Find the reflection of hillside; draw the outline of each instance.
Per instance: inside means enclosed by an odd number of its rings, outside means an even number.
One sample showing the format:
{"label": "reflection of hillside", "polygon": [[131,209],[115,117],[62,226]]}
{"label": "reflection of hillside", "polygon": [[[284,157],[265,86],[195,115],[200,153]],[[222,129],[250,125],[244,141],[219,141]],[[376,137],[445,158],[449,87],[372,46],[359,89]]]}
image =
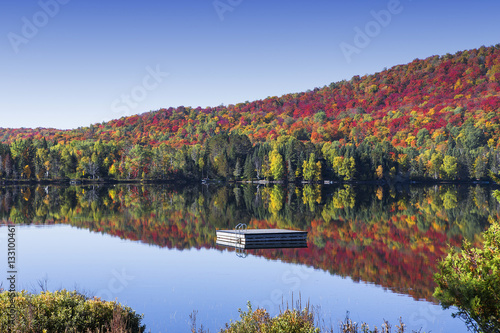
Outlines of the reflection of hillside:
{"label": "reflection of hillside", "polygon": [[345,222],[338,221],[327,223],[321,220],[313,220],[309,232],[309,248],[299,252],[297,258],[293,251],[286,250],[280,251],[257,251],[253,253],[270,258],[281,258],[286,261],[301,263],[328,271],[333,274],[351,278],[355,281],[362,281],[374,283],[399,293],[406,294],[418,299],[432,299],[434,284],[431,278],[434,273],[436,261],[447,251],[447,244],[459,245],[458,237],[447,238],[445,233],[431,229],[421,233],[416,226],[405,229],[399,229],[393,222],[370,225],[364,222],[357,221]]}
{"label": "reflection of hillside", "polygon": [[465,236],[473,241],[486,225],[488,216],[498,214],[498,204],[490,198],[490,191],[479,187],[462,188],[450,187],[436,187],[400,192],[388,189],[369,187],[356,190],[349,186],[329,190],[316,186],[306,186],[302,188],[273,186],[267,187],[244,186],[178,190],[159,187],[120,186],[111,188],[69,187],[5,188],[0,191],[0,218],[17,223],[51,224],[61,223],[163,247],[181,249],[215,247],[215,229],[231,228],[239,222],[244,222],[255,228],[291,228],[309,231],[309,248],[303,249],[251,250],[254,255],[312,266],[358,281],[370,282],[412,297],[430,299],[434,286],[432,280],[436,262],[446,251],[449,244],[457,247]]}

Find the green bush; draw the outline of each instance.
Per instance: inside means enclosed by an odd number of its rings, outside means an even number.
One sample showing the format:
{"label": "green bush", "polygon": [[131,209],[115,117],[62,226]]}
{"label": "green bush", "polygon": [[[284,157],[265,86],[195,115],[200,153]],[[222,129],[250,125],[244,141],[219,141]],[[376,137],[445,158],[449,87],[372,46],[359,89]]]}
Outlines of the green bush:
{"label": "green bush", "polygon": [[437,284],[434,296],[440,300],[442,305],[445,309],[455,305],[459,311],[453,315],[464,319],[469,328],[477,332],[500,332],[500,224],[496,222],[483,234],[483,248],[473,248],[469,242],[464,242],[463,248],[461,252],[450,251],[446,258],[439,264],[439,272],[434,276]]}
{"label": "green bush", "polygon": [[[12,293],[4,291],[0,295],[0,332],[42,333],[71,332],[125,332],[142,333],[146,329],[141,324],[142,316],[137,314],[130,308],[115,302],[106,302],[96,298],[89,298],[74,291],[61,290],[53,292],[44,291],[39,294],[31,294],[25,291]],[[11,312],[14,316],[14,321],[9,321]]]}

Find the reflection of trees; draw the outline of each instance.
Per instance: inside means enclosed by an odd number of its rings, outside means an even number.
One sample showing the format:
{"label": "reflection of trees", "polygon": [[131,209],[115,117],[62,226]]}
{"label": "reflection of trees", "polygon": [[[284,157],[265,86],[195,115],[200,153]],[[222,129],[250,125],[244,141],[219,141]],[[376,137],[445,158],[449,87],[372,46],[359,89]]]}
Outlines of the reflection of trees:
{"label": "reflection of trees", "polygon": [[434,285],[430,278],[435,270],[435,262],[446,252],[447,244],[458,245],[464,237],[474,242],[484,228],[490,215],[498,215],[498,202],[490,196],[491,191],[481,187],[463,187],[437,186],[415,189],[343,185],[338,188],[307,184],[303,186],[284,186],[277,184],[269,186],[239,185],[231,186],[210,186],[178,188],[171,186],[140,186],[124,185],[109,187],[12,187],[0,189],[0,218],[17,223],[63,223],[124,238],[171,248],[212,247],[215,242],[215,229],[232,229],[237,223],[245,223],[254,228],[291,228],[309,231],[309,248],[300,250],[277,250],[253,251],[257,255],[310,265],[343,276],[374,283],[419,298],[430,298]]}
{"label": "reflection of trees", "polygon": [[457,198],[456,191],[451,189],[449,190],[447,190],[441,197],[443,204],[443,208],[447,210],[449,210],[453,209],[457,207]]}
{"label": "reflection of trees", "polygon": [[308,205],[311,212],[314,212],[317,205],[321,203],[321,189],[320,185],[316,185],[306,184],[304,186],[302,194],[303,200],[304,205]]}
{"label": "reflection of trees", "polygon": [[270,199],[269,206],[269,212],[274,215],[278,214],[281,210],[283,206],[284,195],[282,187],[278,185],[275,185],[270,189],[269,194]]}

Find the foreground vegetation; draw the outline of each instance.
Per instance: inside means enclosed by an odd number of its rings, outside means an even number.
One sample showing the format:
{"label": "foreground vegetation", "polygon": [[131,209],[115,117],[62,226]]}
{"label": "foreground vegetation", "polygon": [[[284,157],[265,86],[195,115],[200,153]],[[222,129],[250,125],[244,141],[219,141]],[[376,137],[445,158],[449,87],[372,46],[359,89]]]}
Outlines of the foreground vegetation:
{"label": "foreground vegetation", "polygon": [[469,242],[465,241],[461,252],[451,251],[448,255],[439,265],[439,273],[434,276],[438,285],[434,295],[440,300],[443,307],[447,308],[455,306],[459,309],[453,316],[462,318],[470,329],[476,332],[500,332],[500,224],[496,221],[484,234],[484,242],[482,248],[473,248]]}
{"label": "foreground vegetation", "polygon": [[[24,291],[20,292],[9,292],[5,291],[0,293],[0,331],[14,333],[58,333],[62,332],[69,333],[143,333],[145,328],[141,324],[142,316],[137,314],[130,308],[114,302],[106,302],[96,298],[90,298],[76,292],[62,290],[53,292],[44,291],[39,294],[31,294]],[[12,321],[10,315],[13,315]]]}
{"label": "foreground vegetation", "polygon": [[[142,316],[138,315],[131,309],[114,302],[106,302],[99,299],[89,298],[79,293],[63,290],[52,292],[44,291],[39,294],[30,294],[24,291],[11,294],[5,291],[0,293],[0,331],[12,333],[145,333],[146,326],[141,325]],[[259,332],[274,333],[334,333],[334,328],[320,327],[319,320],[315,323],[315,316],[309,305],[300,310],[293,308],[282,311],[273,319],[265,309],[253,310],[249,302],[247,312],[240,310],[240,320],[226,324],[220,333],[255,333]],[[390,324],[386,321],[381,327],[370,330],[367,324],[358,324],[348,318],[343,322],[339,323],[339,331],[343,333],[387,333],[392,332]],[[206,333],[202,325],[199,329],[196,323],[196,311],[191,315],[192,333]],[[395,332],[400,333],[406,332],[404,323],[400,322]],[[11,322],[9,318],[11,313],[15,316]],[[299,301],[296,307],[301,308]]]}
{"label": "foreground vegetation", "polygon": [[[296,307],[291,309],[287,306],[285,310],[281,309],[279,314],[275,317],[271,317],[265,309],[260,309],[253,310],[249,301],[247,312],[239,309],[240,315],[240,319],[231,323],[227,323],[220,333],[322,333],[331,333],[335,332],[346,333],[392,333],[392,326],[386,321],[381,325],[380,329],[375,326],[372,331],[366,323],[359,323],[353,322],[347,315],[346,319],[338,324],[338,331],[333,326],[328,327],[318,319],[314,312],[308,303],[303,309],[299,300]],[[196,322],[196,312],[191,316],[192,324],[191,333],[208,333],[201,327],[197,329]],[[400,333],[407,332],[405,324],[400,320],[399,325],[395,326],[396,330],[393,332]]]}

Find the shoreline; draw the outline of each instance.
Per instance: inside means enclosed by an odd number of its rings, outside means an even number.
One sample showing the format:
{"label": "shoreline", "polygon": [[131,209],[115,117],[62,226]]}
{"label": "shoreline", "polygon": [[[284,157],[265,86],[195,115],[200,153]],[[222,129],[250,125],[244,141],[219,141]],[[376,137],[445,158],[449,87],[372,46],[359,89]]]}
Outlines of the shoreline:
{"label": "shoreline", "polygon": [[486,186],[491,185],[495,186],[497,185],[494,181],[484,180],[411,180],[397,181],[375,180],[359,181],[361,180],[347,181],[330,180],[314,181],[298,181],[294,182],[284,181],[256,180],[220,180],[216,179],[210,180],[189,180],[183,179],[179,180],[136,179],[125,180],[109,179],[92,180],[82,179],[63,179],[51,180],[45,179],[43,180],[0,180],[0,186],[22,185],[23,186],[48,185],[67,186],[104,185],[122,185],[126,184],[135,185],[139,184],[146,185],[158,185],[162,184],[181,185],[187,185],[200,184],[204,185],[217,184],[225,185],[236,184],[250,184],[261,185],[278,184],[286,186],[291,184],[298,185],[321,185],[325,186],[332,185],[365,185],[382,186],[405,185],[426,185],[430,186],[439,185],[482,185]]}

